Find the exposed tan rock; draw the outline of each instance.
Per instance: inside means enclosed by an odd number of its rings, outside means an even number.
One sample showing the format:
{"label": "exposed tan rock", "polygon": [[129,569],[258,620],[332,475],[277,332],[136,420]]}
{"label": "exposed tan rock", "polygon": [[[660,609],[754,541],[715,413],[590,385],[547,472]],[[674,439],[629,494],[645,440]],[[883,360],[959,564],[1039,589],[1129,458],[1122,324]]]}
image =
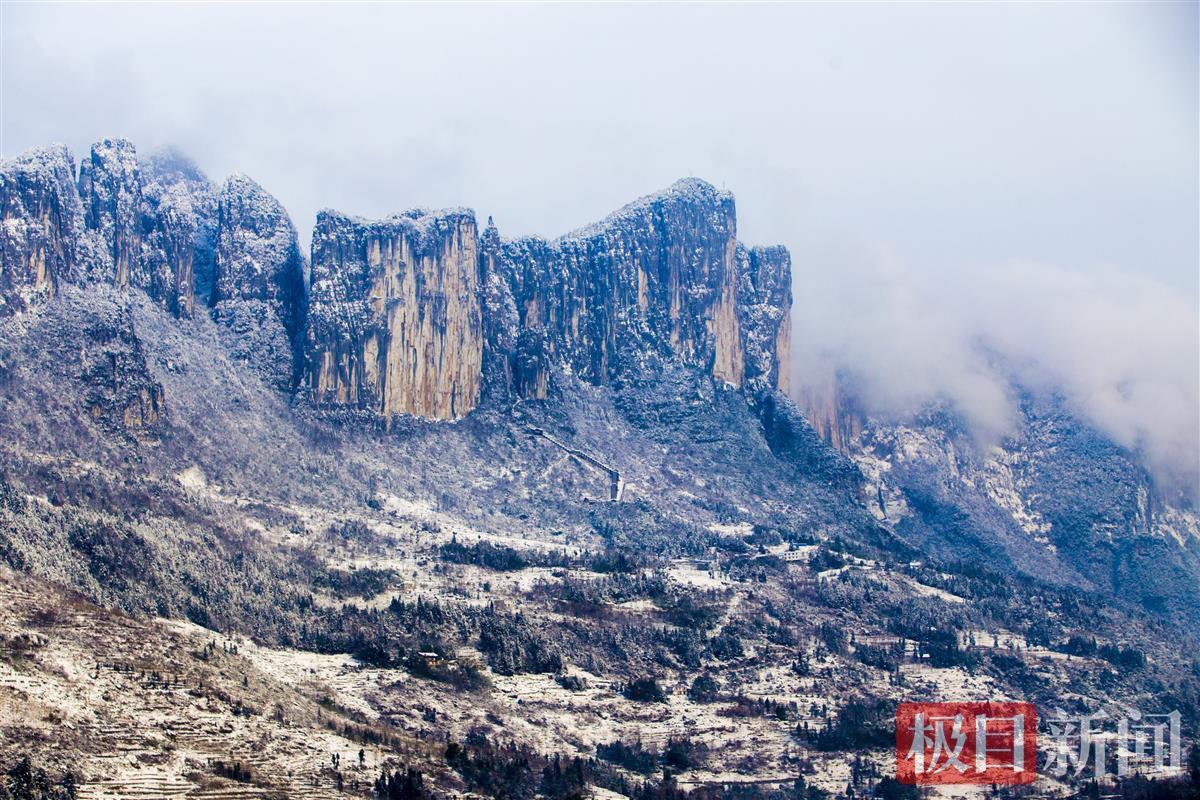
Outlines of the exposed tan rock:
{"label": "exposed tan rock", "polygon": [[790,347],[791,329],[790,308],[784,312],[776,334],[775,349],[777,364],[776,388],[785,395],[790,392]]}
{"label": "exposed tan rock", "polygon": [[15,313],[56,295],[61,283],[75,279],[80,259],[79,250],[84,229],[82,211],[74,184],[74,162],[65,147],[57,146],[31,150],[0,165],[0,314]]}
{"label": "exposed tan rock", "polygon": [[809,379],[799,393],[796,404],[821,438],[836,449],[844,451],[848,450],[852,442],[861,436],[865,422],[864,418],[842,385],[839,376],[831,370],[822,381]]}
{"label": "exposed tan rock", "polygon": [[474,409],[480,397],[483,346],[476,227],[472,213],[464,211],[433,212],[410,212],[377,222],[357,220],[327,211],[320,214],[314,235],[312,300],[305,384],[317,406],[342,406],[372,411],[384,418],[405,414],[437,419],[457,419]]}

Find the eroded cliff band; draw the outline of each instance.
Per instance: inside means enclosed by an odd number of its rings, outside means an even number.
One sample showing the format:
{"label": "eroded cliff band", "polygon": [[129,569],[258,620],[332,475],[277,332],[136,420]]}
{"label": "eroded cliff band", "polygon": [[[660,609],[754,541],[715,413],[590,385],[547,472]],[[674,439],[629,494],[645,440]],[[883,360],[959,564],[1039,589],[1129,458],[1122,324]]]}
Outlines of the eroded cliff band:
{"label": "eroded cliff band", "polygon": [[552,390],[555,370],[565,369],[594,384],[609,384],[627,361],[649,354],[671,355],[725,383],[752,392],[787,391],[791,290],[790,257],[784,247],[748,248],[737,240],[734,197],[703,181],[689,178],[625,206],[600,222],[552,241],[537,237],[505,239],[491,222],[480,233],[471,210],[411,210],[380,220],[366,220],[331,211],[320,212],[314,229],[310,271],[287,213],[275,198],[244,175],[235,175],[218,188],[179,156],[139,159],[128,140],[108,140],[95,144],[78,172],[64,147],[39,148],[5,163],[0,171],[0,314],[20,313],[55,296],[63,284],[101,283],[141,290],[180,318],[204,309],[223,325],[239,349],[278,388],[299,391],[319,409],[361,411],[387,421],[397,414],[452,421],[476,409],[490,380],[499,391],[524,399],[544,399]]}

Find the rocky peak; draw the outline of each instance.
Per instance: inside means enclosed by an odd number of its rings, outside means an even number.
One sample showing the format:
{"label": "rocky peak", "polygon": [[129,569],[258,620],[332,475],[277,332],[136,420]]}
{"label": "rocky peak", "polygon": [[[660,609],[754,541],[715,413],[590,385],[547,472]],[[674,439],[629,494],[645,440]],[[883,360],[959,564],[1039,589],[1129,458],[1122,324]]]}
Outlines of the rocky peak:
{"label": "rocky peak", "polygon": [[192,162],[178,153],[167,151],[150,156],[141,164],[143,207],[147,268],[151,278],[151,294],[179,317],[193,316],[198,296],[202,307],[207,307],[213,294],[218,216],[216,188]]}
{"label": "rocky peak", "polygon": [[[198,252],[212,252],[204,243],[215,226],[215,204],[211,184],[192,165],[185,170],[178,157],[153,158],[147,163],[139,162],[135,147],[124,139],[107,139],[93,145],[75,180],[72,162],[64,148],[32,151],[13,163],[2,193],[10,222],[6,233],[13,235],[39,228],[55,240],[53,262],[43,284],[34,273],[31,282],[43,287],[40,293],[49,296],[56,281],[67,277],[78,282],[104,283],[120,289],[139,288],[177,315],[190,316],[194,305],[194,266]],[[64,210],[59,224],[45,218],[40,202]],[[75,268],[63,271],[66,256]]]}
{"label": "rocky peak", "polygon": [[236,174],[227,179],[218,196],[218,233],[213,305],[232,300],[256,300],[278,305],[281,316],[286,317],[290,331],[300,326],[304,291],[304,266],[294,225],[283,206],[258,184],[245,175]]}
{"label": "rocky peak", "polygon": [[606,384],[622,369],[622,361],[644,352],[669,353],[727,383],[757,391],[786,385],[786,371],[778,365],[786,361],[790,300],[790,261],[784,248],[747,251],[736,241],[736,216],[733,195],[691,177],[631,203],[597,223],[551,241],[535,237],[500,241],[485,251],[484,273],[495,271],[508,286],[519,316],[519,333],[510,371],[516,391],[524,397],[545,397],[550,365],[560,360],[587,381]]}
{"label": "rocky peak", "polygon": [[734,196],[698,179],[686,179],[619,209],[603,220],[552,241],[538,237],[504,239],[490,219],[481,234],[469,209],[411,210],[374,222],[326,210],[319,215],[313,237],[311,286],[292,220],[274,197],[245,175],[232,175],[218,191],[189,161],[169,152],[140,162],[132,143],[109,138],[93,146],[75,181],[66,149],[33,152],[3,168],[4,232],[0,285],[6,309],[22,308],[37,297],[53,295],[59,280],[91,281],[142,291],[180,317],[209,307],[235,356],[253,364],[274,386],[289,391],[299,384],[319,408],[351,409],[385,421],[398,414],[453,420],[470,412],[485,394],[545,399],[553,388],[553,375],[564,370],[596,385],[607,385],[627,366],[669,356],[754,396],[786,387],[790,296],[790,260],[785,248],[746,248],[737,242]]}
{"label": "rocky peak", "polygon": [[237,173],[224,183],[217,200],[217,234],[212,302],[214,316],[232,334],[235,354],[255,364],[271,382],[281,388],[290,388],[299,365],[307,302],[306,269],[292,221],[280,203],[253,180]]}
{"label": "rocky peak", "polygon": [[631,225],[658,217],[684,223],[684,227],[706,224],[735,236],[736,232],[734,197],[731,192],[716,189],[713,185],[701,179],[690,177],[678,180],[670,186],[637,199],[616,210],[603,219],[558,237],[557,243],[573,240],[583,240],[607,234],[614,229],[626,229]]}
{"label": "rocky peak", "polygon": [[84,229],[82,211],[74,183],[75,169],[73,159],[65,146],[59,145],[30,150],[0,165],[0,316],[22,311],[56,294],[61,283],[74,279],[82,258],[80,251],[82,233]]}
{"label": "rocky peak", "polygon": [[100,245],[98,256],[90,266],[89,278],[123,288],[133,285],[143,289],[149,289],[149,276],[144,269],[142,249],[142,187],[136,152],[132,143],[123,139],[106,139],[93,145],[88,158],[81,162],[78,187],[87,227],[96,233]]}
{"label": "rocky peak", "polygon": [[790,335],[791,328],[790,313],[792,298],[790,254],[784,246],[770,246],[740,250],[739,261],[743,266],[739,310],[745,348],[745,378],[748,387],[755,391],[776,389],[786,394],[789,389]]}

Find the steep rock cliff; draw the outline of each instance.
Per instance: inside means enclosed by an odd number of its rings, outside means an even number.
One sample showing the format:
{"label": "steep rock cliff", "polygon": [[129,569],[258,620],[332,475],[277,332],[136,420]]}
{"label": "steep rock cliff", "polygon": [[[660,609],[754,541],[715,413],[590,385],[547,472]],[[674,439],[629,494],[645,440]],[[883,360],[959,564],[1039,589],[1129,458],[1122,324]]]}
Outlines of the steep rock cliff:
{"label": "steep rock cliff", "polygon": [[88,280],[110,284],[118,288],[134,287],[149,290],[150,280],[143,255],[142,186],[135,147],[124,139],[111,140],[107,139],[93,145],[87,158],[81,163],[78,188],[87,227],[95,232],[99,245],[97,256],[88,263]]}
{"label": "steep rock cliff", "polygon": [[756,391],[778,390],[786,395],[790,383],[789,374],[792,288],[790,254],[783,246],[753,247],[748,252],[739,247],[739,260],[742,270],[738,308],[745,345],[745,377],[748,387]]}
{"label": "steep rock cliff", "polygon": [[[516,385],[521,396],[538,396],[537,389],[523,389],[527,376],[514,374],[521,335],[520,319],[510,284],[496,269],[496,259],[502,257],[504,244],[490,216],[487,225],[479,239],[479,257],[481,278],[483,282],[481,298],[484,344],[482,359],[482,376],[481,399],[491,397],[506,398]],[[532,359],[526,359],[520,363],[537,363]]]}
{"label": "steep rock cliff", "polygon": [[228,340],[234,355],[254,365],[266,379],[280,389],[291,388],[300,365],[302,340],[306,314],[306,264],[299,248],[295,228],[286,211],[276,199],[248,177],[238,174],[227,179],[219,194],[214,284],[212,299],[214,317],[229,334]]}
{"label": "steep rock cliff", "polygon": [[89,414],[108,429],[144,436],[156,434],[167,410],[163,386],[154,379],[147,364],[145,349],[128,306],[114,306],[115,313],[105,318],[95,317],[83,327],[78,349],[79,375],[86,390],[82,399]]}
{"label": "steep rock cliff", "polygon": [[81,240],[84,229],[82,210],[75,187],[73,158],[64,146],[33,149],[4,163],[0,168],[0,316],[22,311],[56,294],[60,284],[74,279],[86,254],[81,252]]}
{"label": "steep rock cliff", "polygon": [[482,372],[483,334],[476,225],[472,211],[458,209],[433,212],[415,210],[373,222],[325,210],[319,214],[314,232],[312,283],[304,383],[317,406],[365,410],[389,421],[393,415],[408,414],[437,419],[457,419],[472,410],[479,401]]}
{"label": "steep rock cliff", "polygon": [[192,165],[176,156],[161,156],[139,163],[133,144],[117,138],[93,145],[75,180],[73,162],[64,148],[36,149],[4,165],[0,194],[5,222],[0,304],[12,311],[53,295],[61,282],[108,284],[120,289],[138,288],[178,316],[191,316],[195,302],[195,264],[211,263],[211,241],[216,222],[215,194],[210,183]]}
{"label": "steep rock cliff", "polygon": [[192,317],[198,304],[205,309],[212,298],[218,218],[217,189],[188,159],[176,153],[167,152],[154,155],[141,164],[142,190],[142,214],[144,229],[144,255],[150,280],[149,293],[171,312],[180,317]]}
{"label": "steep rock cliff", "polygon": [[847,385],[847,378],[831,368],[815,367],[806,377],[804,384],[797,389],[797,405],[822,440],[836,449],[845,453],[850,452],[863,431],[867,421],[857,401],[853,388]]}
{"label": "steep rock cliff", "polygon": [[314,233],[311,323],[308,272],[291,220],[276,199],[247,177],[235,174],[218,191],[191,163],[173,153],[140,160],[132,143],[113,138],[93,145],[75,180],[66,149],[38,151],[4,166],[4,253],[0,281],[5,309],[13,310],[54,294],[59,281],[106,284],[122,291],[139,290],[179,317],[207,308],[220,324],[229,349],[281,390],[301,386],[318,406],[356,409],[385,420],[398,413],[446,420],[461,417],[476,407],[485,392],[529,398],[547,398],[555,372],[564,369],[595,385],[608,385],[631,360],[670,356],[752,396],[786,387],[790,297],[790,260],[784,248],[746,248],[737,242],[733,196],[692,178],[626,206],[595,225],[550,241],[538,237],[503,240],[492,224],[478,236],[471,211],[411,212],[373,223],[324,212]]}
{"label": "steep rock cliff", "polygon": [[519,322],[508,369],[515,392],[526,398],[545,398],[553,363],[563,363],[588,382],[607,385],[622,367],[622,360],[643,352],[671,354],[721,380],[738,387],[774,389],[786,384],[786,371],[779,368],[778,353],[787,351],[791,266],[784,248],[747,251],[737,243],[734,196],[697,179],[684,179],[665,190],[634,202],[598,223],[552,242],[536,237],[499,241],[484,250],[484,275],[498,274],[512,296]]}

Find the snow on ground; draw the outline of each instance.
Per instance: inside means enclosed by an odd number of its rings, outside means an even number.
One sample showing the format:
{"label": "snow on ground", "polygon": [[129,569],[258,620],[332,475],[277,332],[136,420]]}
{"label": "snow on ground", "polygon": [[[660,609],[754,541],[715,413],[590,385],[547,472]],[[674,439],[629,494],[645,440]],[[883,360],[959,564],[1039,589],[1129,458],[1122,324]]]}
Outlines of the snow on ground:
{"label": "snow on ground", "polygon": [[966,602],[965,598],[935,587],[927,585],[913,579],[905,581],[911,589],[919,595],[927,597],[935,597],[948,602],[957,604]]}
{"label": "snow on ground", "polygon": [[708,524],[707,528],[714,533],[732,537],[742,537],[750,535],[753,531],[752,525],[748,522],[744,522],[732,524],[725,524],[713,522]]}
{"label": "snow on ground", "polygon": [[698,567],[691,562],[683,561],[677,563],[668,569],[668,576],[678,584],[704,589],[725,589],[733,583],[729,579],[712,570]]}
{"label": "snow on ground", "polygon": [[[77,771],[82,781],[78,797],[88,800],[107,798],[261,798],[299,795],[319,800],[345,796],[336,791],[330,758],[338,753],[344,780],[366,784],[377,775],[385,757],[379,750],[340,735],[346,723],[342,710],[322,711],[314,701],[327,692],[341,710],[353,703],[355,711],[372,712],[364,691],[379,675],[352,667],[348,658],[260,648],[237,637],[224,637],[189,623],[133,619],[100,609],[0,569],[0,755],[8,760],[16,743],[29,748],[40,764]],[[217,776],[211,764],[215,761],[238,762],[252,773],[251,783],[234,784]],[[427,753],[427,745],[416,739],[408,746],[413,753]],[[321,724],[322,712],[338,731]],[[365,752],[361,766],[356,756],[361,746]]]}

